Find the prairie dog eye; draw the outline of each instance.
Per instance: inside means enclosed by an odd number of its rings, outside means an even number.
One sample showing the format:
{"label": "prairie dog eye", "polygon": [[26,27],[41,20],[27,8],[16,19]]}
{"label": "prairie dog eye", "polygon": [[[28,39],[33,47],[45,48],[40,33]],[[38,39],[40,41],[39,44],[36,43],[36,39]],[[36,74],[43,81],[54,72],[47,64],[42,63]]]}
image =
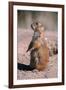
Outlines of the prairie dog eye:
{"label": "prairie dog eye", "polygon": [[41,26],[41,23],[40,22],[36,22],[37,27],[38,26]]}

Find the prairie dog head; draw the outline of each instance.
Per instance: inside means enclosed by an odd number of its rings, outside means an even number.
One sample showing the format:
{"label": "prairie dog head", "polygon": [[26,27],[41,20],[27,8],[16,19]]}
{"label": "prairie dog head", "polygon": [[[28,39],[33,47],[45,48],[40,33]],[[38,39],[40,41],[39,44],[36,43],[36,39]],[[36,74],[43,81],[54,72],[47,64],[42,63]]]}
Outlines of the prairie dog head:
{"label": "prairie dog head", "polygon": [[34,22],[36,23],[32,23],[31,26],[32,30],[34,30],[34,36],[35,36],[38,37],[36,36],[43,38],[44,36],[44,26],[39,22]]}
{"label": "prairie dog head", "polygon": [[35,31],[44,31],[44,26],[39,22],[35,22],[31,24],[31,28]]}

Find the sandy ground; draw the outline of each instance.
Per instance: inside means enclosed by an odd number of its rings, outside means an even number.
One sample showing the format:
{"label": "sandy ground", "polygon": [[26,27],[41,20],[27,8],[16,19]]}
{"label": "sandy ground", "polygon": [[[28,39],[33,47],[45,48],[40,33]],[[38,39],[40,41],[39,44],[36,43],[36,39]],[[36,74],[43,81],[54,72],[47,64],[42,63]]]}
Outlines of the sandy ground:
{"label": "sandy ground", "polygon": [[[49,57],[49,61],[48,65],[44,71],[39,71],[35,69],[31,71],[18,70],[17,68],[17,78],[18,80],[25,79],[38,79],[42,78],[40,79],[45,78],[53,78],[57,77],[58,67],[58,55],[53,55]],[[29,65],[30,61],[30,52],[25,53],[27,52],[26,51],[31,40],[33,33],[33,31],[31,30],[24,30],[18,29],[18,39],[17,43],[18,41],[17,49],[18,49],[17,53],[18,57],[17,58],[17,62],[22,64]],[[46,30],[45,35],[47,39],[47,42],[51,41],[49,42],[51,43],[55,43],[57,40],[57,32],[53,31],[47,31]]]}

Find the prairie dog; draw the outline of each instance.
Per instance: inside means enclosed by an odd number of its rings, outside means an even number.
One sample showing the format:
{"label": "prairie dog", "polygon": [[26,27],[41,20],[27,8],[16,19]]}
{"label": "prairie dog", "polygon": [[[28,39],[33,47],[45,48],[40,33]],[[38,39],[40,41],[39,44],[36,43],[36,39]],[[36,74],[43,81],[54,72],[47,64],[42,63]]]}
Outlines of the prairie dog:
{"label": "prairie dog", "polygon": [[31,55],[30,65],[40,71],[40,70],[44,70],[46,67],[48,63],[49,59],[49,50],[47,46],[47,45],[45,38],[44,34],[45,36],[45,34],[43,25],[39,22],[35,22],[37,23],[33,23],[32,22],[31,27],[34,31],[34,34],[32,38],[32,41],[31,41],[27,51],[31,50],[30,57]]}

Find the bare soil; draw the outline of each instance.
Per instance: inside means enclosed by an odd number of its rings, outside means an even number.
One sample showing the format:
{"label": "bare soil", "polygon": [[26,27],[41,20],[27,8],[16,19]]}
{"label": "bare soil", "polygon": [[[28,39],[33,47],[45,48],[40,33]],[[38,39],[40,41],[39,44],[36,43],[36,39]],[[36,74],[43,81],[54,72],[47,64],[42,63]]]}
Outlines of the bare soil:
{"label": "bare soil", "polygon": [[[57,77],[58,69],[58,55],[56,54],[57,55],[53,55],[49,57],[49,61],[48,65],[44,71],[39,71],[35,69],[31,71],[18,70],[17,68],[17,78],[18,80],[29,79],[38,79],[42,78],[40,79],[49,78],[56,78]],[[18,58],[17,56],[17,62],[22,64],[29,65],[30,61],[30,52],[25,53],[27,52],[26,51],[32,38],[33,32],[32,30],[26,30],[18,29],[18,33],[17,38],[18,36],[18,40],[17,43],[18,41],[17,48],[18,52],[17,50],[17,54]],[[50,44],[54,44],[57,40],[57,32],[55,31],[51,31],[47,30],[46,32],[45,30],[45,36],[47,39],[48,46]]]}

